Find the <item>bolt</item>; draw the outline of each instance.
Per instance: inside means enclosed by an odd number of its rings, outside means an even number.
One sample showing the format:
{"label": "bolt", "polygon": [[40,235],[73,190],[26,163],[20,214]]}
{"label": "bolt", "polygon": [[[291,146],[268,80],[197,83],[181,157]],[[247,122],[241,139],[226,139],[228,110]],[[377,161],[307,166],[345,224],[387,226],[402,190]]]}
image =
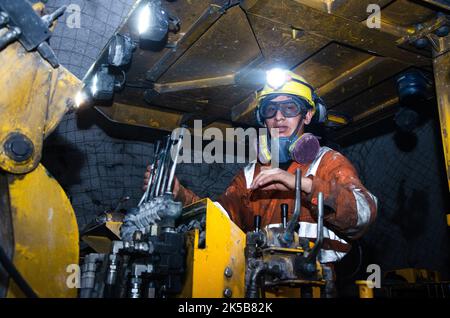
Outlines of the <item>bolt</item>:
{"label": "bolt", "polygon": [[224,297],[229,298],[231,298],[232,294],[232,290],[228,288],[226,288],[223,293]]}
{"label": "bolt", "polygon": [[6,153],[8,157],[17,162],[24,162],[28,160],[32,155],[34,151],[34,146],[32,142],[29,138],[24,135],[20,133],[12,133],[6,140],[4,144],[5,153]]}
{"label": "bolt", "polygon": [[224,274],[227,278],[231,278],[233,274],[233,272],[231,268],[227,267],[226,266],[224,273]]}

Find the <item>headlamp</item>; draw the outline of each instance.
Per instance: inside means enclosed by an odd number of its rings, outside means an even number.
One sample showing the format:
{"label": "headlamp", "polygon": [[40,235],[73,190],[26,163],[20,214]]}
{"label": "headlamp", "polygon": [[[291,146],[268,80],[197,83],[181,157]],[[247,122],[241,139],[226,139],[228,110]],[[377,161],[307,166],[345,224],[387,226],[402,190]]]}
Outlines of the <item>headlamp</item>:
{"label": "headlamp", "polygon": [[269,86],[274,89],[278,89],[282,87],[290,80],[290,76],[288,75],[288,71],[283,69],[278,68],[274,68],[266,72],[266,81]]}

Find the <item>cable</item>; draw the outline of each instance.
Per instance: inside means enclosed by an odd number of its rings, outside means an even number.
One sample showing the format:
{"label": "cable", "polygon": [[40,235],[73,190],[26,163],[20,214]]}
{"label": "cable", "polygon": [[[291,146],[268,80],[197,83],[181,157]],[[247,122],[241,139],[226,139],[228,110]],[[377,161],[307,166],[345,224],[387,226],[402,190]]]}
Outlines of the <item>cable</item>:
{"label": "cable", "polygon": [[358,242],[360,241],[356,241],[354,242],[358,245],[358,249],[359,259],[358,264],[356,267],[356,268],[351,274],[344,277],[343,280],[347,280],[354,277],[359,271],[361,269],[362,263],[362,248],[360,243]]}
{"label": "cable", "polygon": [[38,296],[18,271],[1,246],[0,247],[0,262],[13,280],[22,291],[25,295],[26,297],[31,298],[39,298]]}

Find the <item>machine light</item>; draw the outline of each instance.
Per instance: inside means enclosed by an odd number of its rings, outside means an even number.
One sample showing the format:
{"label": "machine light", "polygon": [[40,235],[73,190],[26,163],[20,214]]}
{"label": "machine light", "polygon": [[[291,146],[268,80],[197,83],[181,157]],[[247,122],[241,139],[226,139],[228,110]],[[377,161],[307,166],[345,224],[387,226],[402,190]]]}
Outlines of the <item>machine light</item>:
{"label": "machine light", "polygon": [[136,46],[132,39],[128,36],[119,34],[115,34],[110,43],[109,48],[108,59],[108,63],[113,66],[120,67],[128,65],[131,61],[132,56],[134,49],[135,51]]}
{"label": "machine light", "polygon": [[169,30],[169,17],[166,11],[162,9],[160,0],[151,0],[143,6],[138,16],[138,30],[140,39],[145,41],[160,42],[164,40]]}
{"label": "machine light", "polygon": [[278,68],[274,68],[266,72],[266,81],[268,85],[275,89],[278,89],[284,86],[289,79],[289,77],[286,70]]}
{"label": "machine light", "polygon": [[96,96],[98,91],[98,76],[99,75],[95,74],[91,83],[90,90],[91,88],[91,92],[93,96]]}
{"label": "machine light", "polygon": [[77,93],[75,97],[75,107],[76,109],[85,108],[86,106],[91,104],[92,100],[92,99],[87,90],[85,89],[87,88],[84,88],[77,92]]}
{"label": "machine light", "polygon": [[99,70],[95,73],[91,80],[88,84],[90,93],[95,101],[111,101],[113,98],[115,89],[118,85],[116,83],[116,76],[110,73],[108,65],[105,64],[100,66]]}

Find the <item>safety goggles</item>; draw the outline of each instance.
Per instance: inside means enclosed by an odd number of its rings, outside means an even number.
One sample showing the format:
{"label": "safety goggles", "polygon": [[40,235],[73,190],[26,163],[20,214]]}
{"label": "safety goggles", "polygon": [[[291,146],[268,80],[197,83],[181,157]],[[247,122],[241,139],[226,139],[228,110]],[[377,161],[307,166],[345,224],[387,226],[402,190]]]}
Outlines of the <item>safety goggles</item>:
{"label": "safety goggles", "polygon": [[[279,110],[285,117],[291,118],[295,117],[301,114],[304,115],[307,110],[305,103],[302,99],[293,97],[292,99],[280,102],[276,102],[269,100],[262,101],[259,112],[260,112],[260,116],[264,119],[269,119],[274,117]],[[272,100],[275,97],[271,97]]]}

